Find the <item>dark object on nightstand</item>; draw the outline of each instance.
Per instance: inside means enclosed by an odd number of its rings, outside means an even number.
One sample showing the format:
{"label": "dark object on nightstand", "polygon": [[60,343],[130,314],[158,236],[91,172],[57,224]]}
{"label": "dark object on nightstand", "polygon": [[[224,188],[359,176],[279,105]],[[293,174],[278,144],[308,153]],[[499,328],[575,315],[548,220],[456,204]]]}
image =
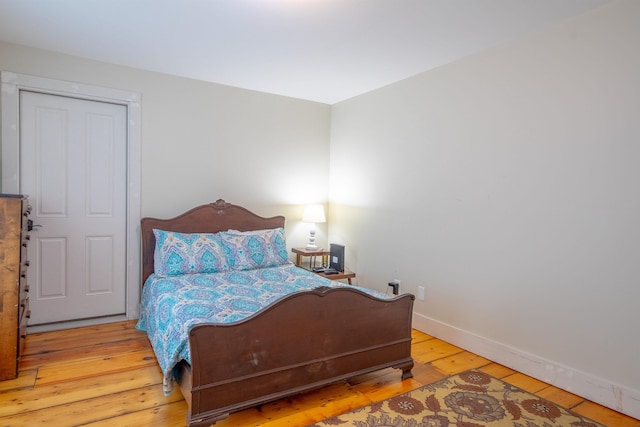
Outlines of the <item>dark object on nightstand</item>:
{"label": "dark object on nightstand", "polygon": [[[342,245],[331,243],[330,246],[329,267],[328,271],[333,271],[339,272],[344,272],[344,257],[345,249],[344,245]],[[329,274],[333,274],[326,271],[324,272]]]}

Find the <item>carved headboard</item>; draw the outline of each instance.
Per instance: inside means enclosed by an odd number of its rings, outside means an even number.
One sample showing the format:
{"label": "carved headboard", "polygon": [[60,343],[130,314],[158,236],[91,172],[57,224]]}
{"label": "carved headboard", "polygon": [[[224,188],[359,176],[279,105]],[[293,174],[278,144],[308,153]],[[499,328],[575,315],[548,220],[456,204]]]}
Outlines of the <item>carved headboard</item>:
{"label": "carved headboard", "polygon": [[285,217],[281,216],[266,218],[257,215],[243,207],[230,204],[219,198],[215,203],[201,205],[171,219],[163,219],[147,217],[141,219],[142,259],[142,285],[154,271],[154,261],[155,239],[153,229],[156,229],[186,233],[214,233],[231,229],[246,231],[284,227]]}

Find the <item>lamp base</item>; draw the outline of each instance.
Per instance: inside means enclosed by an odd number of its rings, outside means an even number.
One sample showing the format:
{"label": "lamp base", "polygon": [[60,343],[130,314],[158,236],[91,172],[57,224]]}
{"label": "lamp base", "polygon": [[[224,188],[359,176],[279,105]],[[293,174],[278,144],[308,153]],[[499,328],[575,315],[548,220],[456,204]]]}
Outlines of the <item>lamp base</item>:
{"label": "lamp base", "polygon": [[305,249],[308,250],[317,250],[318,248],[316,244],[315,243],[315,232],[316,234],[315,228],[311,228],[310,231],[309,237],[309,241]]}

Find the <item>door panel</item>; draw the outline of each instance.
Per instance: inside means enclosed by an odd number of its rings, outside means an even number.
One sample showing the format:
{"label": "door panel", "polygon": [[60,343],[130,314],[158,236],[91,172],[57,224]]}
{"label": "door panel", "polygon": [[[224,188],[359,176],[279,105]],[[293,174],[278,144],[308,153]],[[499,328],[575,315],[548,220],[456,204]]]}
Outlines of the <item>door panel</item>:
{"label": "door panel", "polygon": [[114,292],[113,285],[112,269],[114,264],[113,256],[114,254],[114,239],[109,236],[97,236],[93,237],[87,237],[87,251],[86,255],[87,265],[86,271],[88,276],[86,282],[87,286],[86,293],[89,295],[94,295]]}
{"label": "door panel", "polygon": [[35,290],[30,301],[32,312],[30,325],[121,314],[125,313],[126,206],[127,106],[54,95],[22,91],[20,95],[20,192],[29,195],[33,208],[32,222],[40,226],[33,230],[29,251],[31,288]]}
{"label": "door panel", "polygon": [[[38,236],[34,236],[30,245],[28,258],[31,260],[37,260],[38,262],[31,261],[31,271],[35,271],[39,274],[29,276],[31,283],[35,279],[39,286],[32,286],[36,291],[36,300],[41,301],[49,299],[66,297],[66,269],[67,239],[57,237],[49,238],[45,238]],[[46,280],[41,279],[41,271],[46,271]],[[32,251],[30,247],[36,247],[35,257],[31,255]],[[44,234],[39,232],[36,234]]]}

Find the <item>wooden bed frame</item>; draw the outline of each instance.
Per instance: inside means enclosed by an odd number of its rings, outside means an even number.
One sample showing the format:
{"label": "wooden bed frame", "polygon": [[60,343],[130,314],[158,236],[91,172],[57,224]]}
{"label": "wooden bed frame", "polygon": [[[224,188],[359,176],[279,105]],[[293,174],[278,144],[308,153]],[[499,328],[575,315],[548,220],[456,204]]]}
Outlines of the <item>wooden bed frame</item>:
{"label": "wooden bed frame", "polygon": [[[352,288],[323,288],[291,294],[243,321],[230,324],[203,324],[192,327],[189,333],[191,365],[181,362],[175,369],[176,377],[188,406],[187,423],[190,427],[210,425],[234,412],[366,373],[390,367],[402,369],[402,379],[410,378],[413,361],[411,357],[411,324],[414,295],[407,294],[388,300],[379,299]],[[230,229],[244,231],[284,227],[284,217],[263,218],[241,207],[219,200],[214,203],[199,206],[173,219],[142,218],[141,222],[143,283],[152,272],[155,241],[153,229],[190,233],[201,232],[213,233]]]}

